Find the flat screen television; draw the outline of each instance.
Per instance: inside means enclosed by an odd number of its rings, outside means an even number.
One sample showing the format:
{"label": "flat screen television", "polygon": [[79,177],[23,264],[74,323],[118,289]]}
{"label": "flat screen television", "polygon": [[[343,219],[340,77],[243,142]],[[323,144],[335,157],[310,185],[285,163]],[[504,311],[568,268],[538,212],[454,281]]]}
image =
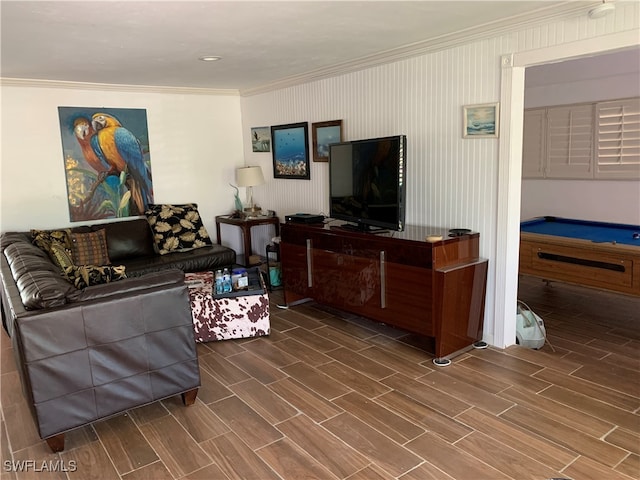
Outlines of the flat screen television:
{"label": "flat screen television", "polygon": [[345,226],[364,231],[374,231],[384,229],[400,231],[404,229],[405,217],[406,135],[399,135],[380,138],[343,142],[329,145],[330,198],[330,217],[348,222]]}

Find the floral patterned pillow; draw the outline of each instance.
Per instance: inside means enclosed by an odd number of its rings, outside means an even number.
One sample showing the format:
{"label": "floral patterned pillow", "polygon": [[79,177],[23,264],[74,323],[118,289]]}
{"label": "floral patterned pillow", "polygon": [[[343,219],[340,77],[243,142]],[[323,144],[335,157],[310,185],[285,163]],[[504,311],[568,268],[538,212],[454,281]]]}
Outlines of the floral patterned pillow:
{"label": "floral patterned pillow", "polygon": [[51,230],[47,231],[41,230],[31,230],[32,239],[32,243],[48,254],[54,264],[55,264],[63,270],[74,263],[69,234],[68,230]]}
{"label": "floral patterned pillow", "polygon": [[60,243],[53,242],[50,248],[49,255],[53,262],[57,265],[63,270],[69,266],[74,265],[74,261],[72,251]]}
{"label": "floral patterned pillow", "polygon": [[192,203],[183,205],[151,204],[145,214],[153,232],[155,244],[160,254],[189,250],[213,244],[204,226],[197,208],[197,204]]}
{"label": "floral patterned pillow", "polygon": [[64,269],[66,276],[76,288],[81,289],[91,286],[108,283],[126,278],[125,266],[114,266],[108,265],[104,266],[86,265],[71,265]]}

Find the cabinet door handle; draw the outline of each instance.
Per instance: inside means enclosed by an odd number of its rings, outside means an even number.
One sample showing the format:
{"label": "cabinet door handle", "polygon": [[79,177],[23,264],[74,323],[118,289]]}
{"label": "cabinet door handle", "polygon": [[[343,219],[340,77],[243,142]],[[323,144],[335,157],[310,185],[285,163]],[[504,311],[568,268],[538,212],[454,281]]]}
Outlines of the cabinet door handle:
{"label": "cabinet door handle", "polygon": [[312,261],[312,239],[306,239],[306,248],[307,272],[307,276],[308,286],[310,289],[313,285],[312,268],[311,260]]}
{"label": "cabinet door handle", "polygon": [[386,308],[386,251],[380,251],[380,282],[381,308]]}

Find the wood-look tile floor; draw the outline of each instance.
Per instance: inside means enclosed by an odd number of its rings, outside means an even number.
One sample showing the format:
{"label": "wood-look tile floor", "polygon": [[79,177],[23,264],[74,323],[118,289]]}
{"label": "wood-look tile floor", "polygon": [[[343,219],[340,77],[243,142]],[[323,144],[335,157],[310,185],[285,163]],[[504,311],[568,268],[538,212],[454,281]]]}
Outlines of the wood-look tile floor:
{"label": "wood-look tile floor", "polygon": [[[359,319],[347,318],[311,303],[285,310],[275,307],[282,300],[278,291],[272,293],[272,334],[268,337],[199,344],[202,385],[195,406],[184,407],[177,396],[68,433],[65,452],[53,455],[37,436],[21,392],[9,341],[1,332],[2,480],[35,478],[152,480],[173,479],[337,479],[360,480],[394,479],[413,480],[436,479],[627,479],[640,477],[640,299],[560,284],[546,285],[540,280],[522,277],[519,297],[544,319],[554,351],[546,344],[540,351],[517,346],[501,350],[493,348],[464,352],[449,367],[434,367],[431,355],[408,344],[402,332]],[[60,464],[67,472],[6,471],[25,459],[37,466]]]}

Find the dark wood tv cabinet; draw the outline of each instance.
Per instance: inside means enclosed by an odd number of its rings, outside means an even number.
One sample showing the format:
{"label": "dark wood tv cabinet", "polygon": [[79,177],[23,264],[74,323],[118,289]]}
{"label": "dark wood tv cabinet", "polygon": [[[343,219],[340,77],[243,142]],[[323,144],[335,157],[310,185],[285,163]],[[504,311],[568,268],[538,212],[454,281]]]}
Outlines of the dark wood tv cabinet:
{"label": "dark wood tv cabinet", "polygon": [[[448,237],[448,230],[421,226],[407,226],[404,231],[372,234],[347,230],[332,222],[324,225],[283,224],[281,228],[281,264],[284,288],[285,303],[290,304],[309,298],[326,305],[409,331],[432,340],[434,363],[441,364],[447,363],[447,357],[472,345],[482,339],[488,261],[479,257],[479,232],[455,237]],[[424,240],[429,235],[441,235],[443,240],[432,242]]]}

